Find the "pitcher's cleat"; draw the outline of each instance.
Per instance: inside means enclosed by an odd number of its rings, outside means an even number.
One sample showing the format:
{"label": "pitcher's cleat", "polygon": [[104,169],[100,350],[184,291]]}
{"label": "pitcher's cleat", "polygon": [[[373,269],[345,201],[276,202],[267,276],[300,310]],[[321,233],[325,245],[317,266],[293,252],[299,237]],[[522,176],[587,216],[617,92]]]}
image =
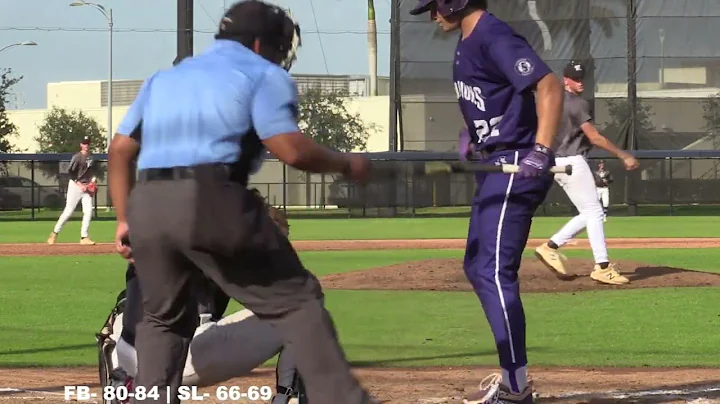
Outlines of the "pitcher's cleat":
{"label": "pitcher's cleat", "polygon": [[565,264],[567,258],[556,250],[549,247],[547,244],[544,243],[535,249],[535,253],[536,257],[558,277],[561,279],[566,279],[570,277],[568,274]]}
{"label": "pitcher's cleat", "polygon": [[80,239],[80,244],[83,245],[95,245],[96,243],[87,237]]}
{"label": "pitcher's cleat", "polygon": [[619,273],[619,271],[615,268],[615,264],[611,263],[606,269],[602,269],[599,265],[595,265],[593,270],[590,275],[591,279],[603,283],[613,285],[623,285],[628,283],[631,281],[629,279]]}
{"label": "pitcher's cleat", "polygon": [[53,232],[52,232],[50,236],[47,241],[48,244],[51,245],[55,244],[57,238],[57,234]]}

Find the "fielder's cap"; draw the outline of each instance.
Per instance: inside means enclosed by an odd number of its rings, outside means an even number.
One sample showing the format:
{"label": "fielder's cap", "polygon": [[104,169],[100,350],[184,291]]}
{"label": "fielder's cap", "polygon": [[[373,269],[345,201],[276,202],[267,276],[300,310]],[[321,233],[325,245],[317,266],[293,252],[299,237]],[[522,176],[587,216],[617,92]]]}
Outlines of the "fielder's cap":
{"label": "fielder's cap", "polygon": [[565,67],[563,71],[563,76],[572,80],[578,81],[582,81],[585,77],[585,66],[580,62],[572,60]]}
{"label": "fielder's cap", "polygon": [[87,136],[85,136],[81,142],[81,144],[90,144],[90,138]]}

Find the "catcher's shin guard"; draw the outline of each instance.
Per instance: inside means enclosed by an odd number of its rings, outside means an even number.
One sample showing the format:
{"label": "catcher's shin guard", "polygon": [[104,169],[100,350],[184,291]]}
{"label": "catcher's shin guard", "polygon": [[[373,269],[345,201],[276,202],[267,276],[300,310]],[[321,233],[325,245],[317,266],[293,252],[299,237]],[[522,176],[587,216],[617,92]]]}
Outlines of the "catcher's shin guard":
{"label": "catcher's shin guard", "polygon": [[271,404],[308,404],[308,401],[304,384],[300,375],[294,365],[293,361],[283,348],[279,356],[276,368],[276,389],[277,393],[272,399]]}
{"label": "catcher's shin guard", "polygon": [[[98,362],[99,380],[103,390],[107,386],[117,384],[122,370],[114,366],[112,356],[116,343],[111,337],[113,333],[113,326],[118,316],[124,311],[126,300],[125,289],[118,295],[116,303],[107,318],[103,326],[99,332],[95,334],[98,348]],[[103,394],[102,400],[103,404],[123,404],[116,400],[105,400]],[[121,383],[125,382],[124,377]]]}

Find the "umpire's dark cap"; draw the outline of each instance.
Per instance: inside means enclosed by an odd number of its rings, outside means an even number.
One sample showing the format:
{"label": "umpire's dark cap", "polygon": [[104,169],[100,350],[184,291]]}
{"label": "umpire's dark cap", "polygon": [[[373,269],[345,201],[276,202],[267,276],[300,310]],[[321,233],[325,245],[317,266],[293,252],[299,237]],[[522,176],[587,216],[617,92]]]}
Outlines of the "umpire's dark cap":
{"label": "umpire's dark cap", "polygon": [[293,27],[286,27],[286,12],[277,6],[257,0],[245,0],[233,4],[226,12],[219,25],[218,38],[247,37],[252,37],[260,39],[278,40],[292,34],[286,31]]}
{"label": "umpire's dark cap", "polygon": [[585,77],[585,67],[582,63],[573,60],[568,63],[565,67],[563,72],[563,76],[572,80],[577,81],[582,81]]}

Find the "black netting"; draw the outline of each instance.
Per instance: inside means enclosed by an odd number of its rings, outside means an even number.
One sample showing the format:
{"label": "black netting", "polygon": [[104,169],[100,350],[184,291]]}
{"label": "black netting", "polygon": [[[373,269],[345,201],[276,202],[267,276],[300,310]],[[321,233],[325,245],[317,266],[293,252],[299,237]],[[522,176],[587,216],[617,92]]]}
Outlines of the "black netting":
{"label": "black netting", "polygon": [[[720,43],[720,0],[520,0],[508,1],[490,0],[490,10],[522,34],[557,74],[570,59],[582,59],[593,73],[587,80],[585,98],[591,102],[598,128],[621,147],[642,150],[717,149],[712,138],[720,133]],[[451,61],[458,34],[441,34],[428,15],[412,16],[408,13],[417,0],[398,0],[396,36],[394,40],[397,63],[396,98],[401,124],[398,130],[399,150],[451,151],[455,149],[456,136],[461,124],[452,83]]]}

